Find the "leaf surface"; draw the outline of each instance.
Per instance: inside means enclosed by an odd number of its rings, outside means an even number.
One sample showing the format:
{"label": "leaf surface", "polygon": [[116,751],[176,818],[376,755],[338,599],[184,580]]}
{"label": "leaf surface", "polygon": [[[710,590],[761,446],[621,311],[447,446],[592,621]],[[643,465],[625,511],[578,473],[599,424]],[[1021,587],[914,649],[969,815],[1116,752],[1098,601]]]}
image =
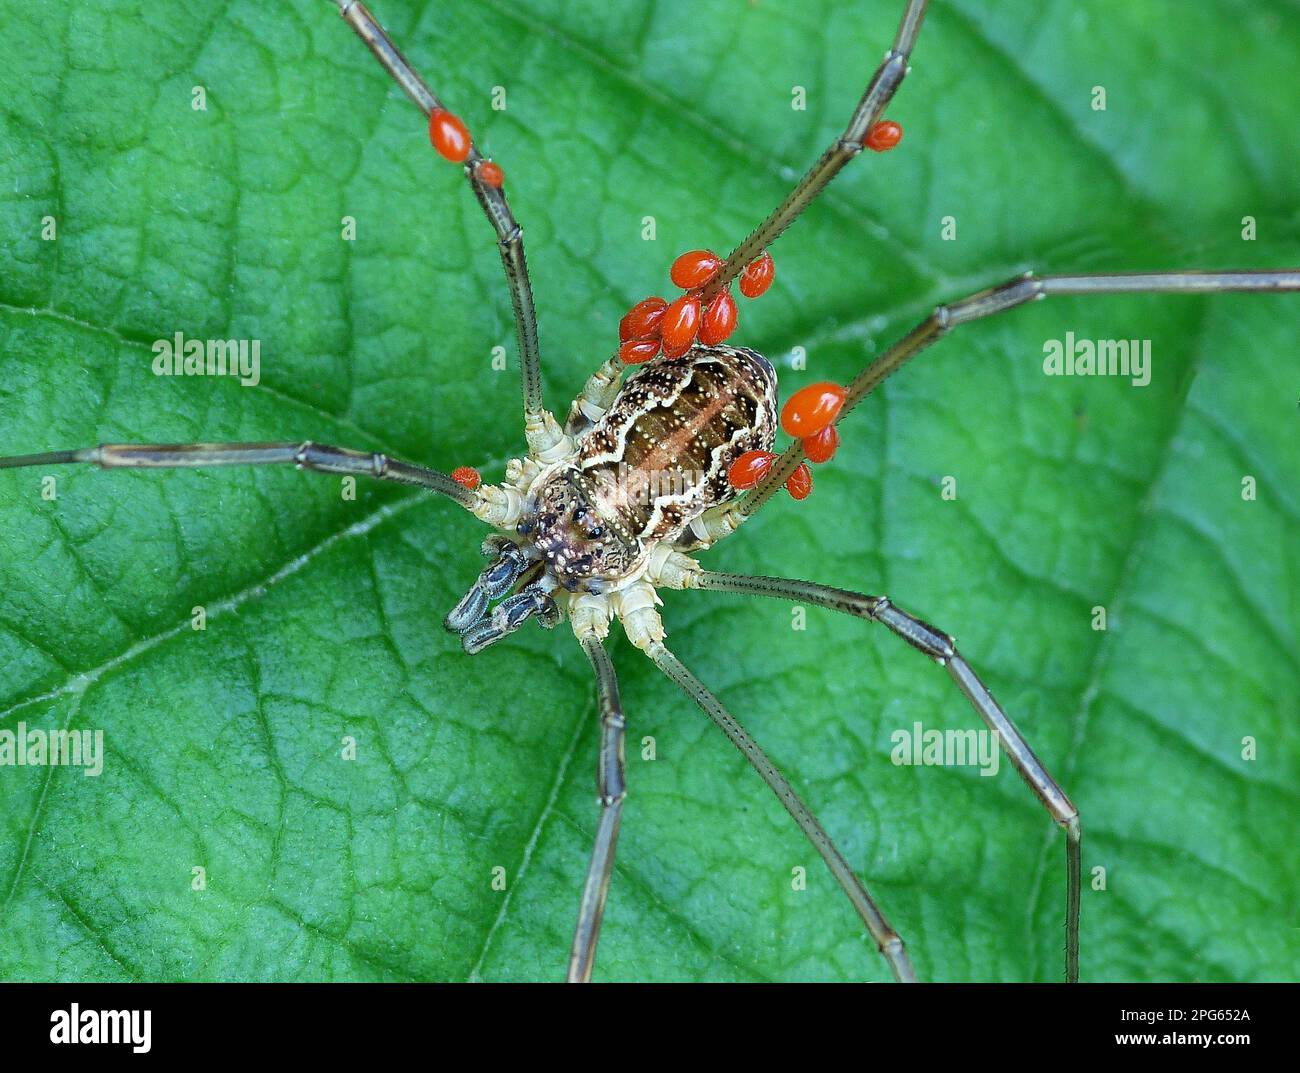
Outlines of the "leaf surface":
{"label": "leaf surface", "polygon": [[[38,469],[0,473],[0,728],[103,730],[105,771],[0,766],[0,977],[47,979],[553,979],[562,975],[594,824],[595,703],[589,668],[568,632],[529,629],[471,660],[439,624],[480,567],[478,523],[443,502],[367,484],[348,502],[333,478],[269,470],[159,474],[62,469],[47,501]],[[962,329],[892,380],[845,423],[843,448],[802,505],[783,499],[704,558],[709,567],[811,578],[890,597],[951,633],[1081,809],[1085,829],[1082,970],[1085,979],[1294,979],[1300,952],[1294,825],[1300,775],[1300,553],[1294,296],[1060,298]],[[0,452],[18,453],[112,441],[311,439],[499,476],[522,446],[513,323],[490,231],[456,171],[431,154],[420,118],[325,3],[150,5],[0,1]],[[935,3],[892,115],[907,132],[898,151],[860,158],[774,249],[778,282],[761,302],[742,302],[739,341],[773,357],[786,393],[815,378],[843,381],[932,307],[1022,272],[1300,265],[1293,81],[1300,17],[1293,3],[961,3]],[[541,322],[547,402],[559,412],[612,347],[618,318],[638,298],[664,290],[670,259],[685,248],[731,248],[841,128],[895,27],[902,3],[373,3],[402,48],[501,165],[526,236]],[[673,648],[767,747],[867,881],[927,979],[1054,980],[1062,975],[1063,840],[1011,769],[895,766],[896,731],[978,725],[943,673],[882,629],[810,608],[802,630],[788,606],[712,594],[668,594],[663,608]],[[620,636],[612,642],[629,719],[629,795],[597,972],[604,979],[879,979],[888,973],[833,881],[767,790],[705,719]],[[174,334],[261,341],[261,383],[153,376],[151,343]],[[1043,375],[1043,346],[1064,336],[1151,341],[1152,382]]]}

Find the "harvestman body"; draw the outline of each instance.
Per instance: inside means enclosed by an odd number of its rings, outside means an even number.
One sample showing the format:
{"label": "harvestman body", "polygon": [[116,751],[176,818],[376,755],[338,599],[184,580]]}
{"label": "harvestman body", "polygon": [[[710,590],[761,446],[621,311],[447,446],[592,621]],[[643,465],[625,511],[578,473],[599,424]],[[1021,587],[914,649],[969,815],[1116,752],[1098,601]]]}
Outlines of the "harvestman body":
{"label": "harvestman body", "polygon": [[[335,0],[343,17],[428,119],[435,148],[463,165],[472,189],[495,230],[514,308],[520,353],[527,455],[511,461],[501,485],[487,485],[375,454],[307,443],[114,445],[0,458],[0,468],[76,463],[139,469],[273,463],[416,485],[452,499],[499,531],[483,544],[490,562],[445,621],[473,654],[534,618],[548,629],[567,618],[595,673],[602,730],[598,770],[600,816],[569,961],[569,980],[590,980],[625,794],[624,721],[614,669],[603,643],[615,618],[635,645],[688,694],[740,750],[809,838],[860,915],[898,981],[916,979],[904,945],[825,831],[763,751],[706,687],[665,647],[656,589],[702,589],[796,600],[879,622],[946,669],[1067,839],[1066,978],[1077,980],[1081,829],[1077,810],[946,635],[887,600],[803,581],[705,571],[692,555],[734,532],[781,488],[796,479],[807,458],[824,461],[805,437],[765,464],[742,496],[736,466],[770,452],[775,440],[777,384],[771,364],[759,354],[709,338],[708,313],[727,310],[730,283],[744,272],[862,148],[889,149],[898,139],[881,116],[905,76],[927,0],[907,0],[900,28],[841,137],[833,143],[771,216],[667,312],[707,310],[703,329],[664,319],[661,353],[623,383],[623,365],[659,352],[660,339],[634,357],[636,336],[590,378],[562,427],[542,404],[537,328],[521,233],[504,196],[502,169],[479,154],[466,130],[416,74],[362,3]],[[955,327],[1050,295],[1131,292],[1300,291],[1300,270],[1025,276],[940,307],[839,390],[839,406],[822,431],[833,426],[892,372]]]}

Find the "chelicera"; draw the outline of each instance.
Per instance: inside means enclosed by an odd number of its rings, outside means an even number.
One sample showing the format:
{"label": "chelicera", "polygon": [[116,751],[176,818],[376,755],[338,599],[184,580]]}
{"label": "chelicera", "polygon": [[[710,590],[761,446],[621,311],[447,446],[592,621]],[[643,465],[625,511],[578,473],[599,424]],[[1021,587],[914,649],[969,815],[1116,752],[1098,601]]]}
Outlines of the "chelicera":
{"label": "chelicera", "polygon": [[[162,468],[274,464],[414,485],[449,498],[493,528],[483,547],[488,563],[444,621],[473,655],[534,619],[546,629],[567,621],[594,670],[602,729],[598,769],[599,819],[568,963],[569,980],[591,979],[626,790],[623,714],[615,671],[604,643],[614,622],[731,740],[780,800],[834,875],[899,981],[916,979],[903,942],[811,811],[744,728],[666,646],[658,590],[708,590],[809,603],[879,623],[945,669],[1066,838],[1065,976],[1077,980],[1081,852],[1080,814],[947,635],[883,597],[857,593],[799,580],[706,571],[696,555],[732,534],[784,488],[797,501],[812,493],[811,464],[830,462],[839,442],[838,423],[891,373],[954,328],[1051,295],[1132,292],[1300,291],[1300,270],[1064,275],[1027,274],[938,307],[906,336],[874,359],[849,384],[813,383],[801,387],[779,408],[776,373],[765,356],[729,343],[741,319],[732,285],[747,299],[759,299],[775,280],[769,247],[842,169],[865,149],[885,152],[899,146],[903,130],[882,114],[905,77],[926,8],[926,0],[906,0],[899,30],[845,128],[775,211],[726,257],[704,249],[683,253],[668,273],[681,294],[645,298],[626,313],[611,357],[591,376],[562,424],[543,406],[537,326],[520,227],[507,204],[505,170],[481,154],[464,123],[428,88],[361,2],[337,0],[341,15],[426,117],[433,148],[460,166],[494,230],[513,302],[521,370],[526,453],[509,463],[501,483],[484,485],[476,471],[463,467],[448,474],[376,454],[308,442],[144,445],[115,444],[0,458],[0,468],[89,463],[105,468]],[[777,423],[792,441],[777,452]]]}

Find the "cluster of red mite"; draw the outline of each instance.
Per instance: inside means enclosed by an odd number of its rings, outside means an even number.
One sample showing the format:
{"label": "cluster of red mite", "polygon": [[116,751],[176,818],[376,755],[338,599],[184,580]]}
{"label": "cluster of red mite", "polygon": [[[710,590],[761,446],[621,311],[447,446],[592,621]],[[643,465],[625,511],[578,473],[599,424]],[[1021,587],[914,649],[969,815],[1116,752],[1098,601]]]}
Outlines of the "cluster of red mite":
{"label": "cluster of red mite", "polygon": [[[626,364],[641,364],[662,352],[667,361],[684,357],[697,340],[708,347],[721,343],[733,333],[737,325],[737,307],[728,284],[704,306],[701,293],[723,267],[723,259],[707,249],[684,253],[671,264],[670,279],[685,292],[671,302],[656,295],[636,303],[620,322],[620,357]],[[805,452],[816,461],[828,461],[839,441],[833,423],[844,397],[844,390],[832,384],[817,384],[795,393],[782,410],[782,426],[787,433],[806,439]],[[735,460],[728,473],[729,482],[738,489],[752,488],[769,469],[776,455],[763,451],[747,451]],[[741,294],[753,300],[766,292],[774,279],[775,267],[770,254],[765,250],[741,271],[738,284]],[[811,492],[811,474],[803,464],[784,485],[795,499],[804,499]],[[817,454],[808,448],[815,445]]]}
{"label": "cluster of red mite", "polygon": [[[619,356],[626,365],[642,364],[662,352],[667,360],[681,360],[697,340],[707,346],[719,345],[735,331],[738,321],[737,305],[727,284],[704,306],[702,294],[724,265],[724,260],[708,249],[682,253],[671,265],[670,279],[683,293],[672,302],[655,295],[636,303],[619,322]],[[847,395],[844,387],[824,381],[807,386],[792,394],[781,411],[781,426],[788,435],[800,440],[804,454],[815,464],[830,461],[840,443],[835,423]],[[450,162],[465,163],[472,149],[472,140],[463,120],[441,108],[429,114],[429,136],[434,149]],[[746,451],[729,468],[728,479],[737,490],[755,487],[768,471],[777,455],[764,451]],[[774,280],[775,266],[766,249],[740,272],[738,286],[742,296],[752,299],[762,296]],[[901,141],[902,128],[893,121],[883,121],[869,129],[862,145],[879,153],[892,149]],[[783,485],[796,501],[811,494],[812,480],[808,466],[802,462]],[[473,167],[474,178],[488,186],[499,189],[505,180],[501,167],[490,160],[478,160]],[[480,474],[471,467],[458,467],[450,474],[453,480],[471,490],[479,486]]]}
{"label": "cluster of red mite", "polygon": [[[725,341],[738,325],[737,307],[728,284],[704,306],[702,296],[725,262],[710,250],[695,250],[680,255],[671,265],[670,278],[684,293],[671,302],[656,295],[636,303],[621,320],[619,356],[627,364],[641,364],[661,352],[668,361],[683,358],[696,340],[709,347]],[[789,398],[781,411],[781,426],[787,434],[801,441],[803,452],[814,464],[829,461],[840,443],[835,423],[847,395],[844,387],[824,381],[804,387]],[[728,479],[736,489],[752,489],[768,471],[777,455],[764,451],[746,451],[729,468]],[[770,254],[765,250],[741,271],[738,284],[741,294],[753,300],[768,291],[776,271]],[[901,141],[902,129],[896,122],[884,121],[873,126],[862,141],[864,146],[880,153],[892,149]],[[812,476],[807,464],[801,463],[783,485],[795,500],[802,500],[812,492]]]}

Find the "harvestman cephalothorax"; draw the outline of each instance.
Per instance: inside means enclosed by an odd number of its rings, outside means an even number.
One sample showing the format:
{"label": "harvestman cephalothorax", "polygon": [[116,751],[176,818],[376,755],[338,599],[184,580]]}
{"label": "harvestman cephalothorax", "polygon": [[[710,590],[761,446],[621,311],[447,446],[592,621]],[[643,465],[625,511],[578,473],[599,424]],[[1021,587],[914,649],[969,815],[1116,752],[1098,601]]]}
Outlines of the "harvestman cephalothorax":
{"label": "harvestman cephalothorax", "polygon": [[[694,555],[735,532],[783,487],[801,499],[811,490],[807,461],[827,462],[838,444],[837,424],[891,373],[957,327],[1051,295],[1300,291],[1300,270],[1188,271],[1077,275],[1027,274],[942,305],[862,369],[848,385],[815,384],[792,395],[779,419],[795,441],[779,455],[772,453],[778,421],[776,373],[764,356],[725,343],[737,323],[731,283],[747,297],[759,297],[774,277],[768,248],[846,165],[866,148],[884,152],[897,144],[902,131],[882,114],[902,82],[926,12],[926,0],[906,0],[899,30],[845,128],[769,217],[724,259],[702,250],[678,257],[671,274],[682,295],[638,303],[622,321],[618,351],[593,374],[561,425],[543,405],[537,325],[520,227],[506,200],[503,169],[480,154],[466,129],[411,67],[363,3],[336,0],[343,18],[428,120],[434,148],[462,166],[469,185],[496,233],[517,329],[527,453],[509,463],[503,483],[483,486],[472,469],[447,474],[377,454],[308,442],[143,445],[113,444],[0,458],[3,469],[83,462],[106,468],[163,468],[275,464],[417,486],[449,498],[496,530],[483,545],[490,562],[445,620],[472,655],[534,619],[548,629],[567,619],[595,675],[601,726],[598,773],[599,819],[568,965],[569,980],[590,980],[625,796],[624,721],[615,670],[603,644],[612,622],[706,713],[766,782],[826,863],[900,982],[916,978],[903,942],[811,811],[743,727],[665,645],[656,589],[700,589],[810,603],[881,624],[945,669],[1066,838],[1065,978],[1077,980],[1082,828],[1078,811],[947,635],[880,596],[864,595],[806,581],[705,571]],[[640,366],[625,382],[625,366]]]}

